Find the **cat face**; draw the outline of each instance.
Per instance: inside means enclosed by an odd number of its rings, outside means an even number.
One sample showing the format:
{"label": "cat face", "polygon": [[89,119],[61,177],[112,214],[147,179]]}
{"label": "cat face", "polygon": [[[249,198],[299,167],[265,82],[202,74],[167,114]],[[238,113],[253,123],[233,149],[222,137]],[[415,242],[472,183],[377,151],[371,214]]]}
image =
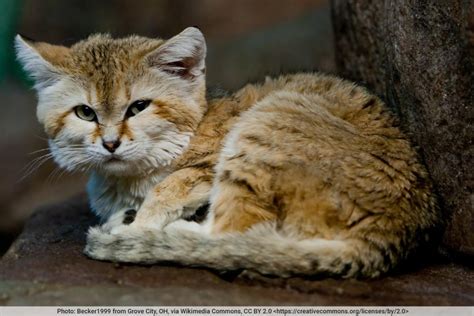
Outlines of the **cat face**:
{"label": "cat face", "polygon": [[44,43],[30,42],[17,35],[16,44],[18,58],[26,70],[34,79],[38,97],[37,115],[49,137],[49,144],[55,160],[62,167],[69,170],[92,170],[109,175],[128,176],[145,174],[165,167],[184,151],[206,109],[205,94],[205,66],[206,44],[202,34],[197,28],[187,28],[181,33],[166,41],[133,36],[121,39],[113,39],[107,35],[95,35],[68,48]]}

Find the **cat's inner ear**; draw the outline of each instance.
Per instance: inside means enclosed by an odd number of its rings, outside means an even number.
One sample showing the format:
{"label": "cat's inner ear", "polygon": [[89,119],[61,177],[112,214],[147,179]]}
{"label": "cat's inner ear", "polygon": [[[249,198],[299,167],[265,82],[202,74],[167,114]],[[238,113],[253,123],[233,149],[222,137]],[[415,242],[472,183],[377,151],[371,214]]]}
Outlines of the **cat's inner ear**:
{"label": "cat's inner ear", "polygon": [[159,69],[168,73],[176,75],[186,79],[192,79],[203,75],[205,72],[206,42],[204,37],[200,30],[194,27],[188,27],[182,32],[168,40],[147,56],[147,61],[151,67],[156,67]]}
{"label": "cat's inner ear", "polygon": [[15,45],[17,58],[22,65],[24,69],[34,80],[36,89],[40,90],[51,85],[61,78],[62,73],[60,69],[64,65],[66,60],[70,53],[70,49],[64,46],[54,45],[42,42],[36,42],[25,38],[18,34],[15,39]]}

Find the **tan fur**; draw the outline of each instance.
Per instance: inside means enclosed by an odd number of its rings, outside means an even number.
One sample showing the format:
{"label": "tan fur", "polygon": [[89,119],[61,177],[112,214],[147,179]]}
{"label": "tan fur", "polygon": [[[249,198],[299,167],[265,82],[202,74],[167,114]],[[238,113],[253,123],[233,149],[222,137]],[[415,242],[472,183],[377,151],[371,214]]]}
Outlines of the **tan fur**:
{"label": "tan fur", "polygon": [[[263,85],[249,85],[232,96],[211,101],[208,111],[188,149],[176,163],[176,167],[189,172],[201,171],[208,174],[218,159],[211,210],[213,217],[212,233],[216,235],[232,232],[244,232],[259,223],[268,221],[275,222],[280,231],[286,231],[304,238],[321,238],[329,240],[355,240],[354,248],[365,257],[360,259],[370,263],[369,271],[358,271],[365,275],[374,276],[397,265],[422,245],[426,245],[434,228],[441,222],[426,169],[419,163],[416,153],[381,100],[359,87],[334,77],[315,74],[297,74],[268,80]],[[161,217],[159,207],[143,208],[132,225],[145,227],[156,218]],[[187,193],[195,184],[170,174],[166,182],[173,180],[168,199],[180,200],[178,184],[183,186],[182,191]],[[166,187],[160,185],[159,194],[151,205],[163,205],[157,200],[167,195]],[[229,130],[234,136],[231,141],[221,145]],[[231,155],[224,153],[227,147],[233,147]],[[177,204],[187,204],[185,197]]]}
{"label": "tan fur", "polygon": [[[284,276],[295,274],[331,274],[349,277],[356,276],[374,277],[395,267],[417,251],[428,247],[441,220],[428,175],[407,138],[398,128],[398,124],[381,100],[363,88],[335,77],[318,74],[299,74],[268,78],[263,84],[250,84],[230,95],[205,101],[204,84],[195,85],[192,81],[197,72],[179,73],[183,81],[183,91],[192,87],[191,96],[199,107],[191,106],[188,99],[178,94],[159,95],[151,101],[152,110],[144,120],[154,120],[153,116],[166,121],[182,135],[192,135],[190,145],[165,168],[128,178],[112,174],[104,175],[107,195],[128,193],[148,178],[159,179],[146,187],[146,194],[132,194],[139,207],[135,221],[127,226],[111,224],[115,214],[121,215],[123,210],[108,211],[109,223],[90,231],[85,254],[98,259],[147,263],[175,261],[190,265],[201,265],[223,270],[241,268],[253,269],[259,272]],[[163,40],[151,40],[139,37],[115,40],[105,36],[95,36],[70,48],[67,54],[64,47],[53,53],[50,45],[36,45],[44,58],[86,87],[90,101],[110,121],[132,101],[133,89],[152,89],[153,81],[147,78],[148,67],[141,61],[163,44]],[[66,127],[68,111],[43,121],[53,140]],[[179,220],[192,214],[207,202],[210,206],[208,219],[199,227]],[[138,126],[131,127],[128,121],[115,119],[120,139],[135,141]],[[97,126],[90,131],[93,142],[103,137],[103,126]],[[186,69],[198,62],[184,57],[181,64]],[[154,62],[161,61],[162,57],[153,57]]]}
{"label": "tan fur", "polygon": [[[98,34],[76,44],[69,48],[40,42],[29,42],[41,55],[47,61],[63,74],[68,75],[88,91],[95,91],[94,102],[91,101],[92,97],[88,95],[89,104],[96,104],[96,110],[110,116],[116,115],[117,108],[128,104],[131,100],[130,87],[140,79],[146,78],[147,66],[142,63],[144,56],[160,47],[164,41],[159,39],[152,40],[144,37],[134,36],[118,40],[110,38],[110,36]],[[169,119],[169,113],[176,113],[179,109],[179,98],[169,100],[154,100],[157,115],[163,115],[163,119]],[[174,116],[175,120],[181,116],[181,121],[176,122],[178,128],[189,130],[195,129],[203,111],[194,113],[185,111]],[[64,125],[64,119],[71,111],[66,111],[52,121],[45,124],[49,136],[53,138],[59,133]],[[201,88],[196,98],[205,110],[206,105],[204,92]],[[131,131],[122,126],[123,135],[130,138],[134,136]]]}

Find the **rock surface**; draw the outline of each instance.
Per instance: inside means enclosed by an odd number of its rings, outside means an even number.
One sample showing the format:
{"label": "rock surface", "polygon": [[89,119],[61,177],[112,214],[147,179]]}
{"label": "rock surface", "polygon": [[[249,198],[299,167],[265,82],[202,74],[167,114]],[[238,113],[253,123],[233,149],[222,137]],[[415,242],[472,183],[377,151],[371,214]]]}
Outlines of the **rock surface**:
{"label": "rock surface", "polygon": [[441,205],[449,218],[444,242],[454,251],[474,256],[474,107],[474,1],[455,0],[451,1],[419,1],[405,0],[383,1],[359,0],[332,0],[332,9],[336,48],[336,61],[342,76],[362,83],[384,98],[394,111],[399,114],[404,128],[409,132],[420,150],[439,192]]}
{"label": "rock surface", "polygon": [[439,261],[427,262],[376,280],[338,280],[334,279],[312,280],[297,278],[284,279],[260,277],[249,274],[231,274],[220,275],[212,271],[167,265],[143,266],[117,264],[90,260],[82,255],[87,227],[96,223],[89,210],[84,195],[63,203],[43,208],[34,214],[27,224],[23,232],[0,262],[0,305],[95,305],[380,305],[474,305],[474,271],[468,266]]}

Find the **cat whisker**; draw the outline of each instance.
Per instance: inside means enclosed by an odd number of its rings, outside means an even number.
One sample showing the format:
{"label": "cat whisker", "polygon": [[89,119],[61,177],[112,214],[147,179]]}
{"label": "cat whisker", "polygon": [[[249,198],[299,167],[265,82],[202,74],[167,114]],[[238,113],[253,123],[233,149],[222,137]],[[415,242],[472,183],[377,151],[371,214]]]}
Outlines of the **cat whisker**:
{"label": "cat whisker", "polygon": [[20,172],[24,174],[22,175],[18,181],[19,182],[23,181],[25,179],[38,169],[47,161],[53,157],[53,153],[48,153],[48,154],[38,157],[33,160],[26,165]]}
{"label": "cat whisker", "polygon": [[33,137],[40,139],[40,140],[49,141],[49,139],[42,136],[37,135],[33,135]]}
{"label": "cat whisker", "polygon": [[59,167],[56,167],[48,176],[46,180],[46,183],[53,184],[53,180],[56,175],[60,173],[59,172],[63,169]]}
{"label": "cat whisker", "polygon": [[47,148],[44,148],[40,149],[33,151],[27,154],[30,155],[34,155],[34,154],[46,151],[48,151],[51,149]]}
{"label": "cat whisker", "polygon": [[53,154],[51,153],[47,153],[33,159],[26,164],[20,171],[20,172],[24,172],[28,170],[29,170],[30,166],[31,167],[39,161],[43,159],[48,157],[52,157]]}
{"label": "cat whisker", "polygon": [[[23,174],[21,177],[18,181],[19,182],[23,181],[25,179],[37,170],[45,163],[52,158],[53,158],[53,153],[50,152],[35,158],[31,161],[19,172]],[[74,151],[69,149],[65,151],[69,154],[73,154],[77,152]]]}

